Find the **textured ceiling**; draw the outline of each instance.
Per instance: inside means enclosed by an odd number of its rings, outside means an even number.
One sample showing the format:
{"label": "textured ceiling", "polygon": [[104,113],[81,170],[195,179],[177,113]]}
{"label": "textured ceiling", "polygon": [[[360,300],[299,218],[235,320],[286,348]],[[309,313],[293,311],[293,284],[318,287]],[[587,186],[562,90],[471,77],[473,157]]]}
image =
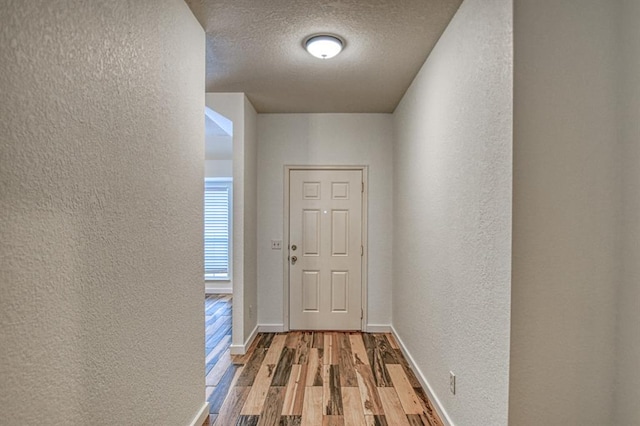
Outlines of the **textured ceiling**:
{"label": "textured ceiling", "polygon": [[[454,14],[462,0],[230,0],[185,0],[207,32],[207,57],[206,92],[245,92],[257,110],[263,113],[292,112],[392,112]],[[347,43],[342,53],[333,59],[323,60],[312,57],[301,47],[305,38],[316,33],[332,33],[341,36]]]}

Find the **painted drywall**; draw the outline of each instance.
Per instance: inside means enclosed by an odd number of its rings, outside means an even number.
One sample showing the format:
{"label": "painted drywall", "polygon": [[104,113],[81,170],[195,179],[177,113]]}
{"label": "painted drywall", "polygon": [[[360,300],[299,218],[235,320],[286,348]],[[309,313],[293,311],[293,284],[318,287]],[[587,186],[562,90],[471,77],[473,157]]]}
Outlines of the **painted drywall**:
{"label": "painted drywall", "polygon": [[258,300],[257,291],[257,154],[257,113],[247,98],[243,94],[244,130],[244,237],[244,327],[243,341],[247,342],[257,325]]}
{"label": "painted drywall", "polygon": [[564,1],[516,0],[514,14],[515,41],[514,110],[514,167],[512,315],[509,424],[521,426],[545,424],[586,425],[612,424],[615,333],[615,303],[620,263],[617,246],[619,211],[619,154],[616,125],[616,42],[615,3],[604,0],[572,0]]}
{"label": "painted drywall", "polygon": [[182,0],[89,2],[78,0],[24,2],[9,0],[0,4],[0,135],[0,262],[0,384],[0,423],[8,425],[77,425],[90,424],[189,425],[204,404],[202,199],[204,118],[204,32]]}
{"label": "painted drywall", "polygon": [[[393,193],[394,218],[393,235],[393,325],[450,422],[459,425],[506,425],[508,402],[512,163],[512,3],[507,0],[465,0],[394,113],[394,170]],[[457,375],[456,395],[449,392],[449,370]]]}
{"label": "painted drywall", "polygon": [[615,425],[640,425],[640,344],[640,123],[640,25],[640,3],[635,0],[622,0],[618,12],[618,27],[620,32],[618,41],[619,63],[618,85],[619,107],[618,125],[622,151],[622,212],[621,253],[623,264],[617,305],[618,319],[616,357],[617,361],[615,391]]}
{"label": "painted drywall", "polygon": [[369,165],[369,179],[368,312],[368,324],[389,326],[391,318],[391,234],[392,212],[391,200],[392,176],[392,123],[390,114],[258,114],[258,276],[259,324],[264,325],[282,326],[284,313],[283,251],[271,249],[270,241],[283,238],[284,174],[284,165]]}
{"label": "painted drywall", "polygon": [[233,177],[233,160],[205,160],[205,177]]}
{"label": "painted drywall", "polygon": [[235,353],[242,352],[257,323],[256,234],[256,169],[257,147],[256,126],[257,114],[243,93],[206,93],[205,98],[206,106],[229,119],[233,122],[233,206],[232,271],[233,293],[232,332],[231,350]]}

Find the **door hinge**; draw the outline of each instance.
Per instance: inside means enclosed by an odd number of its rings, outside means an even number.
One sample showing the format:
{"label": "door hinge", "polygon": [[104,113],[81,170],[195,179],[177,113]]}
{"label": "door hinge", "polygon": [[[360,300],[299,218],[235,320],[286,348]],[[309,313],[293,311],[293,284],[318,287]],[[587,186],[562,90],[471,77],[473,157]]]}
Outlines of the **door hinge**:
{"label": "door hinge", "polygon": [[364,252],[363,246],[361,244],[361,256],[363,256]]}
{"label": "door hinge", "polygon": [[364,193],[364,182],[362,182],[361,185],[361,192]]}
{"label": "door hinge", "polygon": [[361,321],[363,318],[363,309],[361,309]]}

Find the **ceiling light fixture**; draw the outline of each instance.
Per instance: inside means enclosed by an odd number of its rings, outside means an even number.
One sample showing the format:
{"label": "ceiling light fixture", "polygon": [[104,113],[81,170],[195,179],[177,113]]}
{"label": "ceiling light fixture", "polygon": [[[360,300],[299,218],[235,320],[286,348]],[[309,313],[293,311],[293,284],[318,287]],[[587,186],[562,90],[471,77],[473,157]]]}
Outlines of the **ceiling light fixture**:
{"label": "ceiling light fixture", "polygon": [[316,35],[308,38],[304,44],[307,51],[314,56],[321,59],[328,59],[334,57],[340,53],[343,47],[343,41],[338,37],[330,35]]}

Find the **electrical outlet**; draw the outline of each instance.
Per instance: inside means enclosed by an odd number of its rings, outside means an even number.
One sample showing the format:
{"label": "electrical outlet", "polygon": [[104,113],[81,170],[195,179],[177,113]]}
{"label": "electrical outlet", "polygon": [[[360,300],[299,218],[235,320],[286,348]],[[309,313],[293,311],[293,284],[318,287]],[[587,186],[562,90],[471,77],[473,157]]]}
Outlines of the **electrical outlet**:
{"label": "electrical outlet", "polygon": [[451,371],[450,372],[450,389],[451,393],[455,395],[456,391],[456,378],[455,374]]}
{"label": "electrical outlet", "polygon": [[282,246],[282,240],[271,240],[271,249],[276,250],[281,250]]}

